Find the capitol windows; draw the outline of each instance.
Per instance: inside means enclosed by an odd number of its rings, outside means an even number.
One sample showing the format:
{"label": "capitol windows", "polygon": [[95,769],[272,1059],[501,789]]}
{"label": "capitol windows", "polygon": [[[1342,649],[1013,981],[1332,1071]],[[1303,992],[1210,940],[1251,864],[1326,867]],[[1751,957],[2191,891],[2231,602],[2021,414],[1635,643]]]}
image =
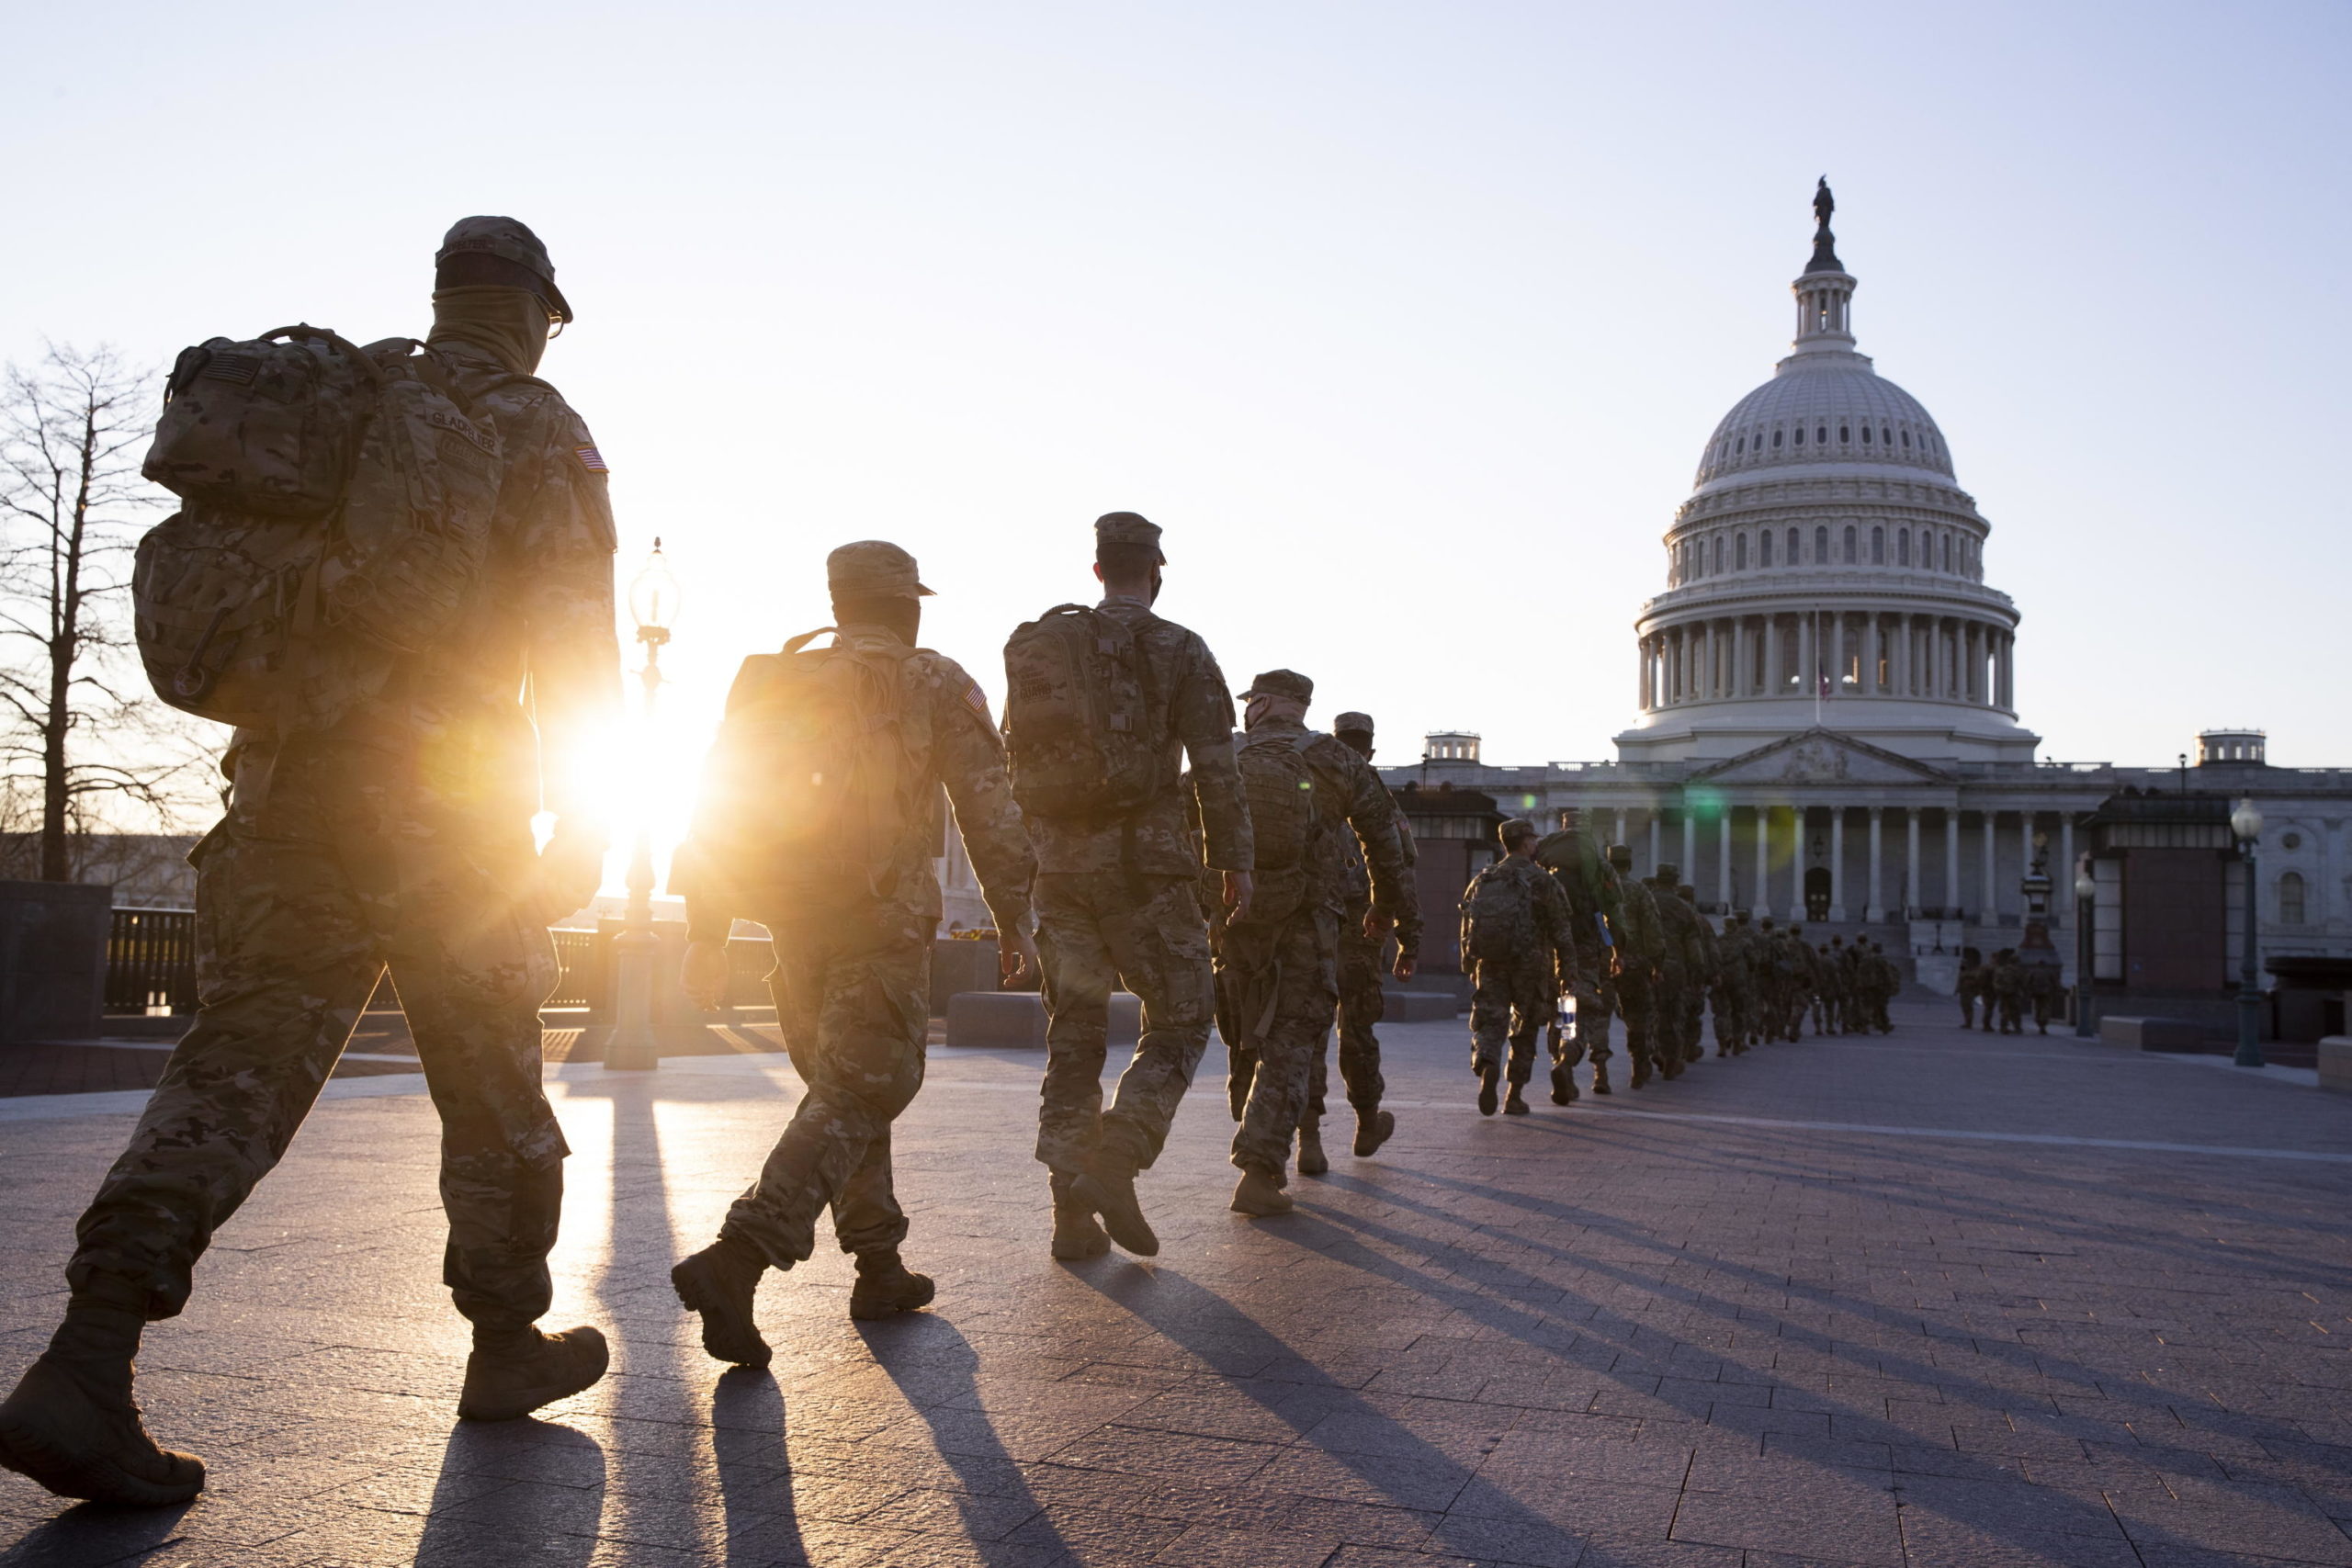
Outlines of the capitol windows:
{"label": "capitol windows", "polygon": [[1758,534],[1758,563],[1759,567],[1769,567],[1772,565],[1773,544],[1773,534],[1769,530],[1764,530]]}
{"label": "capitol windows", "polygon": [[1857,529],[1849,525],[1844,528],[1842,545],[1842,559],[1849,564],[1854,564],[1857,559]]}
{"label": "capitol windows", "polygon": [[1816,564],[1824,564],[1829,560],[1829,537],[1828,529],[1825,526],[1816,526],[1814,544],[1814,559]]}
{"label": "capitol windows", "polygon": [[1747,570],[1748,549],[1747,535],[1743,534],[1734,537],[1734,570]]}
{"label": "capitol windows", "polygon": [[1881,565],[1885,564],[1885,534],[1883,526],[1874,526],[1871,536],[1871,564]]}
{"label": "capitol windows", "polygon": [[1827,438],[1827,429],[1826,425],[1816,428],[1816,444],[1826,444]]}
{"label": "capitol windows", "polygon": [[1941,537],[1942,570],[1949,574],[1953,569],[1952,536],[1947,532]]}
{"label": "capitol windows", "polygon": [[1794,445],[1801,446],[1805,443],[1805,433],[1800,425],[1794,432]]}
{"label": "capitol windows", "polygon": [[1772,434],[1772,446],[1777,449],[1782,445],[1782,432],[1777,429]]}
{"label": "capitol windows", "polygon": [[1801,536],[1800,530],[1794,527],[1787,529],[1786,541],[1785,564],[1794,566],[1800,558]]}
{"label": "capitol windows", "polygon": [[1871,428],[1864,425],[1861,429],[1861,440],[1863,445],[1871,445],[1872,438]]}
{"label": "capitol windows", "polygon": [[2284,925],[2301,925],[2307,922],[2306,884],[2300,872],[2289,871],[2279,876],[2277,883],[2278,919]]}
{"label": "capitol windows", "polygon": [[1743,454],[1745,450],[1746,439],[1743,435],[1735,443],[1734,449],[1735,455]]}
{"label": "capitol windows", "polygon": [[1717,574],[1721,574],[1724,569],[1724,540],[1721,536],[1717,536],[1713,542],[1713,570]]}
{"label": "capitol windows", "polygon": [[1911,540],[1909,531],[1905,528],[1898,532],[1898,565],[1908,567],[1911,563]]}
{"label": "capitol windows", "polygon": [[1839,430],[1839,440],[1841,444],[1851,444],[1850,427],[1840,425]]}
{"label": "capitol windows", "polygon": [[1912,444],[1910,432],[1906,429],[1901,432],[1900,440],[1903,447],[1908,449]]}

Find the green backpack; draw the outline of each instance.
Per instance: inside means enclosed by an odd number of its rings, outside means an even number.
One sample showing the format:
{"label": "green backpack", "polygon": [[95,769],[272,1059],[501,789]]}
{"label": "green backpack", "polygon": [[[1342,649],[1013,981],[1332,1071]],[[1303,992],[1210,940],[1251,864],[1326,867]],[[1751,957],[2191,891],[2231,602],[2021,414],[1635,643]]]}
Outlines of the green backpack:
{"label": "green backpack", "polygon": [[1236,759],[1250,813],[1254,848],[1252,898],[1245,925],[1268,927],[1286,919],[1306,902],[1313,872],[1314,848],[1321,825],[1313,773],[1303,753],[1317,737],[1312,733],[1301,736],[1272,736],[1252,740],[1245,734],[1237,737]]}
{"label": "green backpack", "polygon": [[812,651],[806,645],[834,627],[794,637],[779,653],[745,658],[730,690],[718,735],[708,755],[692,832],[673,883],[689,895],[706,888],[748,917],[770,910],[820,913],[857,907],[893,891],[900,851],[910,837],[932,830],[932,791],[917,801],[901,729],[902,664],[914,649],[854,647],[843,641]]}
{"label": "green backpack", "polygon": [[1532,867],[1515,868],[1507,858],[1482,870],[1469,886],[1462,904],[1464,958],[1480,962],[1507,962],[1521,959],[1538,951],[1532,876],[1550,874]]}
{"label": "green backpack", "polygon": [[1024,814],[1045,818],[1108,820],[1134,812],[1172,782],[1157,697],[1136,631],[1118,617],[1076,604],[1062,604],[1015,629],[1004,649],[1008,685],[1004,727],[1012,794]]}
{"label": "green backpack", "polygon": [[439,355],[412,339],[389,339],[360,349],[329,331],[296,324],[243,343],[216,337],[178,355],[143,474],[187,503],[140,540],[133,570],[134,628],[145,672],[165,703],[220,723],[290,730],[326,728],[385,683],[396,656],[434,647],[452,627],[483,572],[503,468],[496,429],[467,408]]}

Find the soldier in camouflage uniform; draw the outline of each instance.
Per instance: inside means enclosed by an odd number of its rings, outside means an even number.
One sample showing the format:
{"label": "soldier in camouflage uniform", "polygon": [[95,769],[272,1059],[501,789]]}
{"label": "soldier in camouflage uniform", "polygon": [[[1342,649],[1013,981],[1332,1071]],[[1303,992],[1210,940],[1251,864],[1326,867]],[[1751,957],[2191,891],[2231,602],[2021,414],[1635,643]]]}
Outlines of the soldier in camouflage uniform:
{"label": "soldier in camouflage uniform", "polygon": [[1651,1053],[1655,1068],[1668,1080],[1679,1077],[1686,1066],[1698,1032],[1702,992],[1706,980],[1706,959],[1702,934],[1703,918],[1679,895],[1679,866],[1662,863],[1647,883],[1666,937],[1659,966],[1661,978],[1655,991],[1656,1027]]}
{"label": "soldier in camouflage uniform", "polygon": [[[1252,917],[1221,922],[1214,946],[1221,1016],[1232,1022],[1239,1043],[1228,1046],[1234,1076],[1249,1083],[1230,1160],[1242,1174],[1230,1202],[1234,1211],[1261,1218],[1288,1212],[1295,1206],[1283,1190],[1292,1141],[1308,1102],[1310,1065],[1338,1003],[1339,925],[1349,890],[1348,850],[1360,856],[1370,874],[1371,929],[1403,924],[1412,895],[1395,802],[1359,751],[1305,725],[1314,683],[1295,671],[1261,672],[1246,694],[1246,747],[1287,746],[1305,765],[1312,821],[1298,865],[1254,872]],[[1395,973],[1408,979],[1418,958],[1416,946],[1400,948]]]}
{"label": "soldier in camouflage uniform", "polygon": [[1623,926],[1622,896],[1614,871],[1577,824],[1576,811],[1562,813],[1564,827],[1538,841],[1534,858],[1558,880],[1570,903],[1573,935],[1578,960],[1573,1031],[1552,1026],[1552,1101],[1564,1106],[1579,1098],[1572,1066],[1596,1047],[1596,1065],[1606,1058],[1608,1024],[1616,1006],[1615,979],[1619,967],[1615,933]]}
{"label": "soldier in camouflage uniform", "polygon": [[[1135,1176],[1155,1161],[1207,1044],[1215,996],[1207,926],[1194,886],[1204,865],[1222,882],[1222,903],[1233,914],[1247,908],[1253,853],[1249,818],[1233,754],[1233,700],[1215,658],[1198,635],[1153,613],[1164,563],[1159,527],[1135,513],[1112,513],[1096,521],[1096,572],[1105,593],[1099,610],[1132,627],[1158,707],[1148,728],[1165,745],[1164,782],[1148,802],[1121,818],[1027,817],[1040,863],[1035,895],[1049,1025],[1035,1156],[1048,1168],[1055,1205],[1054,1256],[1082,1258],[1103,1250],[1099,1214],[1120,1247],[1144,1256],[1159,1248],[1135,1195]],[[1114,982],[1141,998],[1146,1027],[1106,1113],[1100,1087]]]}
{"label": "soldier in camouflage uniform", "polygon": [[1720,940],[1710,919],[1699,910],[1695,886],[1679,883],[1676,890],[1680,900],[1698,913],[1698,930],[1702,985],[1695,998],[1688,1028],[1685,1057],[1686,1063],[1697,1061],[1703,1055],[1703,1040],[1700,1004],[1713,1008],[1719,1032],[1722,1026],[1720,995],[1722,968]]}
{"label": "soldier in camouflage uniform", "polygon": [[[453,226],[437,258],[432,345],[464,407],[492,423],[503,456],[490,555],[455,630],[428,650],[401,658],[388,685],[326,732],[236,731],[223,761],[229,812],[196,848],[198,1013],[79,1226],[64,1324],[0,1411],[0,1460],[63,1495],[149,1506],[187,1500],[204,1483],[201,1461],[155,1447],[131,1400],[132,1362],[143,1324],[183,1310],[198,1258],[289,1145],[389,964],[444,1128],[441,1191],[450,1227],[443,1276],[474,1333],[458,1415],[507,1419],[582,1390],[604,1374],[606,1347],[594,1328],[542,1335],[566,1145],[540,1087],[540,1004],[558,975],[548,924],[584,904],[598,886],[606,830],[574,786],[581,762],[618,708],[612,580],[615,537],[604,463],[579,416],[535,371],[554,326],[571,318],[541,243],[512,218],[472,218]],[[558,819],[546,851],[536,850],[531,818],[544,805]]]}
{"label": "soldier in camouflage uniform", "polygon": [[[1624,926],[1618,950],[1622,967],[1616,980],[1617,1005],[1626,1025],[1627,1053],[1632,1064],[1631,1088],[1639,1089],[1647,1084],[1658,1064],[1659,1032],[1658,1014],[1660,978],[1668,946],[1667,930],[1650,886],[1633,876],[1631,846],[1614,843],[1607,851],[1608,861],[1619,881]],[[1594,1053],[1593,1092],[1605,1095],[1612,1092],[1606,1070],[1607,1044],[1605,1036]]]}
{"label": "soldier in camouflage uniform", "polygon": [[1756,1040],[1756,942],[1748,910],[1739,909],[1732,913],[1719,940],[1719,977],[1715,997],[1718,1055],[1744,1054]]}
{"label": "soldier in camouflage uniform", "polygon": [[[1351,1153],[1369,1158],[1394,1132],[1394,1114],[1380,1109],[1385,1089],[1378,1041],[1374,1031],[1385,1010],[1380,961],[1391,931],[1372,902],[1370,877],[1359,840],[1351,833],[1338,835],[1344,860],[1345,896],[1339,926],[1337,1033],[1340,1072],[1357,1125]],[[1329,1040],[1328,1035],[1317,1042],[1310,1063],[1307,1098],[1299,1130],[1298,1168],[1302,1174],[1317,1175],[1329,1170],[1319,1134],[1327,1094]],[[1422,923],[1414,880],[1415,847],[1408,823],[1391,799],[1405,867],[1400,909],[1393,930],[1401,953],[1418,956]],[[1353,711],[1337,716],[1332,735],[1369,762],[1374,754],[1374,721],[1368,714]]]}
{"label": "soldier in camouflage uniform", "polygon": [[1574,915],[1565,890],[1533,858],[1540,834],[1530,821],[1512,818],[1497,829],[1505,855],[1474,877],[1463,899],[1462,952],[1474,967],[1472,1069],[1482,1080],[1477,1107],[1484,1116],[1497,1111],[1498,1080],[1509,1079],[1505,1114],[1529,1114],[1521,1089],[1532,1075],[1537,1033],[1556,1015],[1559,996],[1584,988],[1573,932]]}
{"label": "soldier in camouflage uniform", "polygon": [[952,659],[918,646],[922,586],[912,557],[887,541],[858,541],[832,551],[826,567],[839,645],[895,671],[896,799],[897,841],[877,844],[856,888],[834,897],[791,894],[745,879],[751,871],[721,848],[757,836],[757,825],[719,819],[767,803],[714,778],[673,883],[686,895],[689,941],[682,979],[688,996],[707,1010],[719,1007],[729,976],[728,937],[739,915],[768,928],[777,965],[770,976],[781,1033],[807,1089],[752,1186],[732,1203],[714,1244],[677,1263],[671,1277],[683,1304],[701,1315],[703,1346],[716,1359],[763,1368],[771,1355],[752,1316],[756,1288],[766,1269],[788,1269],[812,1254],[816,1216],[831,1205],[838,1244],[857,1260],[850,1315],[879,1319],[928,1303],[933,1281],[905,1268],[899,1250],[910,1229],[893,1191],[890,1127],[922,1083],[928,1032],[931,960],[943,901],[933,863],[939,827],[930,804],[943,785],[999,932],[1001,972],[1016,986],[1036,976],[1037,953],[1026,932],[1035,856],[1011,794],[1001,740],[978,684]]}
{"label": "soldier in camouflage uniform", "polygon": [[1818,961],[1812,943],[1805,940],[1802,924],[1792,922],[1783,931],[1791,965],[1792,982],[1789,998],[1789,1038],[1792,1043],[1806,1033],[1808,1015],[1818,991],[1819,980]]}

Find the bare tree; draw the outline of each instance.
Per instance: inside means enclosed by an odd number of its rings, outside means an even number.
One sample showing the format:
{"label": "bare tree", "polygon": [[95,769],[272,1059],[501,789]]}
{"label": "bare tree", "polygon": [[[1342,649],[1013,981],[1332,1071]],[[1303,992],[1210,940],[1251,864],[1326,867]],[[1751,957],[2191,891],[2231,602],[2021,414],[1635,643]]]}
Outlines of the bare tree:
{"label": "bare tree", "polygon": [[203,781],[203,757],[191,725],[147,694],[132,647],[128,588],[137,534],[164,497],[141,478],[138,467],[159,400],[153,377],[126,368],[113,350],[53,346],[30,370],[10,364],[0,378],[0,790],[39,811],[40,879],[70,882],[75,874],[74,838],[100,829],[170,828]]}

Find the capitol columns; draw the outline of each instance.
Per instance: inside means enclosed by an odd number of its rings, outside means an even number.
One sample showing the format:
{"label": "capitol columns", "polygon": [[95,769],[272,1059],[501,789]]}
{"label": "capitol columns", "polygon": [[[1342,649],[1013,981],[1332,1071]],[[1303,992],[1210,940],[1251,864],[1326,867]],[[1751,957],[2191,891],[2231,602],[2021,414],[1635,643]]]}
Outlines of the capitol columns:
{"label": "capitol columns", "polygon": [[1945,856],[1944,907],[1950,919],[1960,919],[1960,809],[1957,799],[1946,811],[1944,827]]}
{"label": "capitol columns", "polygon": [[1731,910],[1733,899],[1732,867],[1732,807],[1727,801],[1722,807],[1719,818],[1719,839],[1718,859],[1719,901],[1726,914]]}
{"label": "capitol columns", "polygon": [[1905,809],[1907,846],[1906,876],[1905,894],[1905,914],[1907,920],[1924,904],[1920,881],[1921,870],[1921,816],[1917,807]]}
{"label": "capitol columns", "polygon": [[1771,902],[1769,892],[1769,852],[1770,806],[1760,802],[1754,807],[1755,818],[1756,880],[1751,897],[1752,910],[1758,919],[1771,914]]}
{"label": "capitol columns", "polygon": [[1982,814],[1982,899],[1980,923],[1989,923],[1997,914],[1999,902],[1996,862],[1997,812],[1989,808]]}
{"label": "capitol columns", "polygon": [[1868,876],[1864,919],[1868,923],[1877,923],[1884,919],[1885,914],[1882,902],[1882,833],[1883,807],[1872,806],[1869,807],[1868,851]]}
{"label": "capitol columns", "polygon": [[1829,860],[1830,880],[1828,920],[1842,923],[1846,919],[1844,886],[1844,825],[1847,808],[1842,802],[1830,807],[1830,840]]}

